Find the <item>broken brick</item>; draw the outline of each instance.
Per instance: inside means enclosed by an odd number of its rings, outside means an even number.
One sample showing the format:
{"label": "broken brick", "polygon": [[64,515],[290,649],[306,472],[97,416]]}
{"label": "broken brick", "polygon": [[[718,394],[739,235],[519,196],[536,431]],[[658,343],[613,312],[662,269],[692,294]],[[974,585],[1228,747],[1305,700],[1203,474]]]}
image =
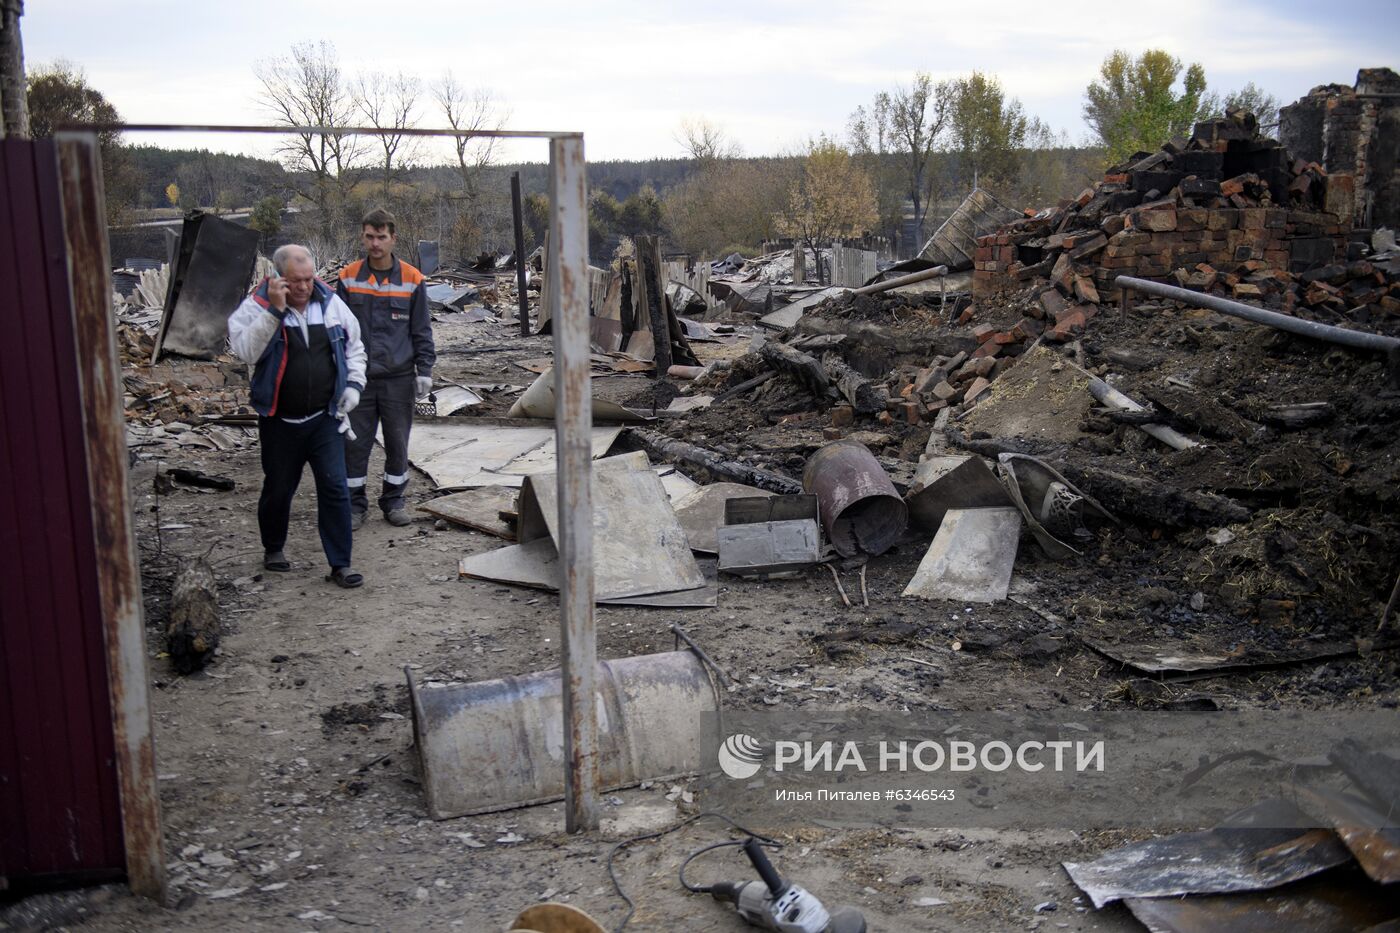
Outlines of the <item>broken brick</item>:
{"label": "broken brick", "polygon": [[997,329],[993,325],[984,323],[976,326],[972,332],[973,338],[980,344],[985,342],[990,339],[995,334]]}
{"label": "broken brick", "polygon": [[1039,305],[1044,311],[1046,316],[1053,319],[1057,314],[1068,306],[1068,302],[1059,292],[1052,289],[1048,289],[1041,292],[1039,298]]}
{"label": "broken brick", "polygon": [[979,377],[973,382],[964,395],[964,403],[970,403],[974,401],[991,386],[991,382],[985,378]]}
{"label": "broken brick", "polygon": [[1082,333],[1087,321],[1087,317],[1082,309],[1077,307],[1064,312],[1054,326],[1046,334],[1047,339],[1057,342],[1065,342]]}
{"label": "broken brick", "polygon": [[1143,209],[1131,214],[1133,229],[1155,232],[1169,232],[1177,229],[1177,212],[1173,209]]}
{"label": "broken brick", "polygon": [[1021,341],[1031,340],[1040,335],[1044,328],[1043,324],[1029,317],[1024,318],[1012,329],[1011,334]]}
{"label": "broken brick", "polygon": [[1076,276],[1074,283],[1074,295],[1082,302],[1097,304],[1100,300],[1099,294],[1091,279],[1085,276]]}

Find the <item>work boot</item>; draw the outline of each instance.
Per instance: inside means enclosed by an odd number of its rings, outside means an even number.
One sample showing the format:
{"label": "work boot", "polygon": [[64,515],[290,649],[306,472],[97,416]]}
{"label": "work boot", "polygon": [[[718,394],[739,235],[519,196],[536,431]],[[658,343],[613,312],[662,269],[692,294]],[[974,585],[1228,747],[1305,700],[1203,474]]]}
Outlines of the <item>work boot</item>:
{"label": "work boot", "polygon": [[385,517],[390,524],[400,528],[412,524],[412,518],[406,509],[399,508],[389,511]]}
{"label": "work boot", "polygon": [[358,530],[365,524],[367,517],[367,512],[363,511],[354,511],[351,517],[351,527],[352,531]]}
{"label": "work boot", "polygon": [[291,565],[281,550],[275,551],[265,552],[263,565],[265,570],[282,573],[291,571]]}
{"label": "work boot", "polygon": [[363,584],[363,578],[361,574],[355,572],[347,567],[338,567],[332,569],[331,573],[326,577],[327,582],[332,582],[343,588],[357,588]]}

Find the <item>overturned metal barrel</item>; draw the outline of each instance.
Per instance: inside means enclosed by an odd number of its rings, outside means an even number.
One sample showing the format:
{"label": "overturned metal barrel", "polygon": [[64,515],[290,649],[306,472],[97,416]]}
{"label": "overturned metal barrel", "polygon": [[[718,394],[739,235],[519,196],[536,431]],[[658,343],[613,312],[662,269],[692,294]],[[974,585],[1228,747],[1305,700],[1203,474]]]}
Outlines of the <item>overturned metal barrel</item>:
{"label": "overturned metal barrel", "polygon": [[[462,685],[436,687],[418,684],[406,668],[420,768],[430,816],[437,820],[496,811],[552,801],[563,798],[565,769],[560,671],[553,670]],[[605,791],[712,769],[712,754],[721,736],[705,734],[705,722],[716,731],[719,707],[719,694],[707,668],[691,651],[676,651],[597,663],[598,787]]]}
{"label": "overturned metal barrel", "polygon": [[808,460],[803,477],[804,491],[817,494],[823,526],[836,551],[847,558],[862,553],[877,555],[887,550],[897,541],[907,525],[907,508],[885,472],[868,448],[853,440],[841,440],[825,445]]}

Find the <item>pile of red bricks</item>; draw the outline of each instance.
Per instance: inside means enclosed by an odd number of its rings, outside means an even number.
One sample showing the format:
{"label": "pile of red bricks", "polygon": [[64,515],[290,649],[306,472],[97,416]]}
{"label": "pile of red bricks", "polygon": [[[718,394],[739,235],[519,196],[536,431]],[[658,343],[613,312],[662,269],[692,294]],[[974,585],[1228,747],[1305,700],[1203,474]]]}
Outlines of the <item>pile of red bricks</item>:
{"label": "pile of red bricks", "polygon": [[1400,286],[1349,253],[1348,225],[1327,209],[1338,193],[1320,165],[1293,160],[1275,140],[1259,136],[1253,115],[1235,110],[1224,119],[1198,124],[1191,140],[1170,142],[1155,154],[1139,153],[1075,199],[1011,223],[978,241],[973,292],[979,297],[1044,281],[1049,283],[1040,303],[1053,322],[1046,337],[1057,341],[1074,337],[1100,300],[1117,297],[1114,280],[1120,274],[1168,281],[1173,284],[1293,311],[1303,304],[1364,322],[1379,314],[1395,314]]}

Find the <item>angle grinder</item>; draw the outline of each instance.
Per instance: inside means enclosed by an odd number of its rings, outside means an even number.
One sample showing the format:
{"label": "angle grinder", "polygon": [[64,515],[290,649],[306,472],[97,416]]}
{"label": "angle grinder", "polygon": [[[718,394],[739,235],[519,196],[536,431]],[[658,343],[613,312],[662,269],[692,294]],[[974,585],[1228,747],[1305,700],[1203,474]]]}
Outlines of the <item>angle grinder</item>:
{"label": "angle grinder", "polygon": [[816,897],[801,887],[783,879],[774,868],[757,839],[750,837],[741,846],[762,881],[718,882],[708,889],[716,900],[734,904],[739,915],[753,926],[779,933],[865,933],[867,926],[863,915],[853,907],[843,905],[829,912]]}

